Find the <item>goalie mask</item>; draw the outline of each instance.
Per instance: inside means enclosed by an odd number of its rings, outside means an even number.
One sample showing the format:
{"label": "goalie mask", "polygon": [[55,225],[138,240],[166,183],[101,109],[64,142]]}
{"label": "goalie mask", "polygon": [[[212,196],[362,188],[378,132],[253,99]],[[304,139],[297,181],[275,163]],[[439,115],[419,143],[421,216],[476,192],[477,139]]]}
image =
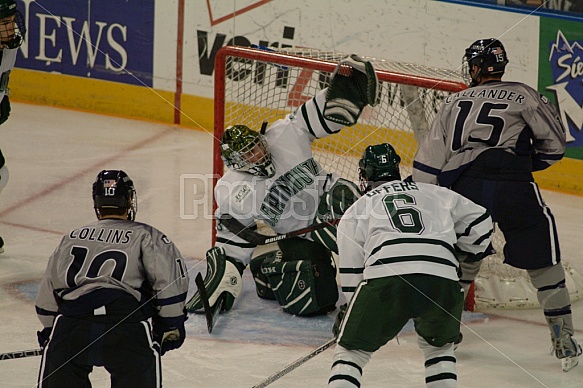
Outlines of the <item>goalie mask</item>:
{"label": "goalie mask", "polygon": [[275,168],[272,163],[271,156],[264,138],[262,134],[254,131],[244,125],[235,125],[226,128],[221,140],[221,156],[226,166],[231,169],[244,172],[247,172],[256,176],[271,177],[275,176]]}
{"label": "goalie mask", "polygon": [[[478,85],[477,78],[482,75],[504,75],[505,68],[508,63],[507,53],[502,44],[499,40],[490,38],[491,39],[482,39],[475,42],[466,50],[462,62],[462,76],[467,85],[471,87]],[[478,66],[478,71],[472,76],[472,71],[474,66]]]}
{"label": "goalie mask", "polygon": [[118,209],[123,210],[127,209],[127,219],[133,221],[137,212],[137,197],[133,182],[123,170],[103,170],[98,175],[92,187],[92,196],[94,204],[94,209],[99,220],[101,218],[103,209]]}
{"label": "goalie mask", "polygon": [[374,182],[383,182],[401,179],[399,164],[401,159],[392,146],[388,143],[378,144],[379,145],[368,146],[365,150],[362,157],[359,162],[359,178],[361,191],[365,193],[375,186]]}
{"label": "goalie mask", "polygon": [[0,0],[0,49],[4,48],[13,49],[20,47],[23,42],[26,31],[23,15],[18,11],[16,1],[14,0]]}

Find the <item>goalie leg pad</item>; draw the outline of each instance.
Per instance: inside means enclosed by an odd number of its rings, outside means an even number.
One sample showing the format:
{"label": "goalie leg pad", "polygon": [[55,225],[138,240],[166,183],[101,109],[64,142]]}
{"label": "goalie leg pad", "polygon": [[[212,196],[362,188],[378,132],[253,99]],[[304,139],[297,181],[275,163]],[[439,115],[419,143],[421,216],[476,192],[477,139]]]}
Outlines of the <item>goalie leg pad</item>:
{"label": "goalie leg pad", "polygon": [[282,254],[277,243],[274,243],[263,246],[258,246],[253,253],[249,266],[255,283],[257,295],[262,299],[276,300],[275,294],[274,294],[268,279],[266,275],[262,271],[261,267],[264,260],[280,260]]}
{"label": "goalie leg pad", "polygon": [[[324,109],[324,117],[329,120],[335,122],[348,126],[355,125],[363,109],[367,105],[375,106],[379,100],[379,87],[378,78],[371,62],[365,60],[353,54],[340,62],[332,75],[332,79],[326,95],[326,103]],[[352,73],[349,77],[342,74],[342,69],[348,66],[352,68]]]}
{"label": "goalie leg pad", "polygon": [[[302,238],[295,238],[288,240],[281,240],[273,250],[253,258],[252,263],[257,292],[260,297],[270,299],[276,299],[285,312],[296,315],[307,316],[326,313],[334,309],[339,295],[336,280],[336,269],[330,251],[318,244]],[[256,273],[260,270],[260,275]]]}
{"label": "goalie leg pad", "polygon": [[[234,259],[226,256],[224,249],[219,247],[215,247],[206,252],[207,268],[207,272],[204,281],[205,288],[207,292],[210,306],[214,305],[221,294],[226,293],[226,297],[223,310],[227,311],[232,308],[235,299],[239,296],[242,291],[242,282],[241,273],[244,269],[244,265],[238,262]],[[187,312],[193,312],[204,307],[199,294],[197,291],[186,305]]]}

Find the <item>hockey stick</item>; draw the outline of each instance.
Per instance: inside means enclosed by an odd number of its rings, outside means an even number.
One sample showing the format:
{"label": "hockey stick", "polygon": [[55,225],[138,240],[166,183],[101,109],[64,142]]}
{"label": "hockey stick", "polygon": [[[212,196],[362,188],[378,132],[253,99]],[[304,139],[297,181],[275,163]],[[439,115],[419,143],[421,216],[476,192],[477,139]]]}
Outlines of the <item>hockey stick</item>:
{"label": "hockey stick", "polygon": [[14,351],[16,352],[2,353],[0,355],[0,360],[14,359],[27,357],[36,356],[42,355],[42,349],[33,349],[35,350]]}
{"label": "hockey stick", "polygon": [[215,305],[211,308],[206,290],[202,276],[199,272],[195,278],[195,283],[198,289],[203,306],[206,319],[208,332],[211,334],[217,317],[220,312],[222,308],[224,303],[225,295],[221,295],[218,299]]}
{"label": "hockey stick", "polygon": [[327,349],[331,346],[336,343],[336,336],[325,343],[308,354],[293,362],[280,371],[272,375],[258,384],[253,386],[252,388],[262,388],[267,386],[295,369],[317,355],[321,353]]}
{"label": "hockey stick", "polygon": [[290,232],[273,236],[269,236],[258,233],[245,226],[239,221],[230,215],[224,215],[219,218],[221,224],[234,234],[255,245],[264,245],[298,236],[330,226],[335,226],[340,222],[340,218],[313,224],[303,228]]}

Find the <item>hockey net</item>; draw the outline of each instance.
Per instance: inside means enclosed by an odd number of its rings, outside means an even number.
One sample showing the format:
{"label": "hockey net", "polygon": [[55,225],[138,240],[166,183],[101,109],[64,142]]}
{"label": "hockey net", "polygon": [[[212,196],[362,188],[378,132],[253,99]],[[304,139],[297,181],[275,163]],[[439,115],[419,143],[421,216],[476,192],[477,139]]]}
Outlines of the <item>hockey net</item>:
{"label": "hockey net", "polygon": [[[231,125],[244,124],[257,130],[267,121],[268,126],[292,112],[319,91],[326,87],[337,64],[347,53],[302,48],[266,49],[235,46],[225,46],[218,51],[215,62],[214,159],[214,181],[224,173],[224,167],[220,155],[219,141],[225,128]],[[380,104],[373,108],[366,107],[356,125],[342,130],[340,134],[315,141],[313,145],[314,157],[324,169],[358,183],[357,163],[366,146],[386,142],[392,144],[402,159],[401,166],[403,178],[410,175],[418,141],[424,137],[442,102],[448,95],[466,88],[459,74],[452,71],[369,57],[374,66],[381,84]],[[486,259],[468,299],[467,307],[479,309],[492,307],[509,308],[537,307],[536,293],[524,271],[517,270],[502,263],[503,236],[497,231],[495,239],[495,248],[499,253]],[[580,298],[580,287],[573,287],[572,268],[567,267],[568,278],[567,282],[573,297]]]}

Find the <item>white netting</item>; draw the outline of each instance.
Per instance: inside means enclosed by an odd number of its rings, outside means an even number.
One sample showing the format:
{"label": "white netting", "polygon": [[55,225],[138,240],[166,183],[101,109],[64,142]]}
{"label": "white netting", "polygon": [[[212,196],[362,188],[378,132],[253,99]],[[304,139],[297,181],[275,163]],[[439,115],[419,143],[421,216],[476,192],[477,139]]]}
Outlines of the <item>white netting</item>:
{"label": "white netting", "polygon": [[[526,270],[518,269],[503,263],[503,247],[505,243],[504,235],[497,227],[492,242],[497,253],[484,259],[478,276],[475,281],[474,288],[474,298],[476,310],[492,308],[533,308],[540,307],[537,298],[537,293],[530,281]],[[583,276],[563,260],[566,278],[566,283],[572,302],[581,299],[583,295]]]}
{"label": "white netting", "polygon": [[[357,125],[343,129],[341,133],[314,142],[314,156],[324,169],[335,172],[347,179],[357,182],[357,166],[358,160],[366,146],[386,142],[392,143],[402,159],[402,177],[411,175],[412,163],[419,139],[423,138],[443,101],[450,93],[466,89],[461,76],[451,71],[376,58],[366,58],[373,63],[381,84],[381,101],[375,108],[365,107]],[[215,64],[215,89],[219,91],[215,96],[215,138],[220,139],[223,129],[230,125],[243,124],[258,130],[264,122],[271,124],[297,108],[308,99],[327,86],[331,75],[338,61],[345,57],[347,53],[298,48],[271,51],[240,47],[226,47],[219,50]],[[536,297],[525,272],[502,264],[503,236],[497,232],[495,237],[498,255],[485,259],[475,290],[477,307],[508,307],[512,308],[535,307]],[[566,264],[568,275],[567,283],[573,296],[580,297],[583,283],[572,280],[581,278]],[[224,169],[219,158],[215,157],[215,173],[220,175]]]}

